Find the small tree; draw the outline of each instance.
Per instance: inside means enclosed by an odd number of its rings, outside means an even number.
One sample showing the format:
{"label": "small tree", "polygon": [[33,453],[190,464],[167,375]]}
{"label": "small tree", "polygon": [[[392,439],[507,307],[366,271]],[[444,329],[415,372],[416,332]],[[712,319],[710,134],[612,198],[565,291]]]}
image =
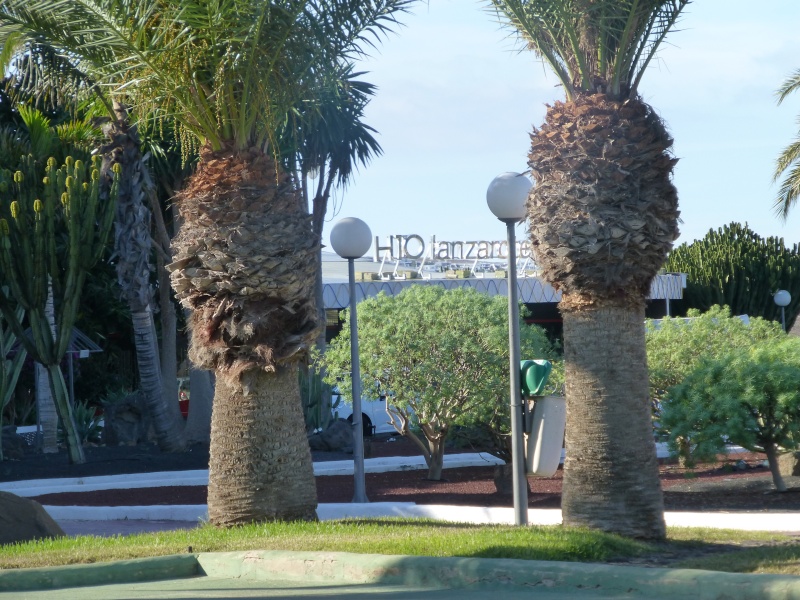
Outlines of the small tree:
{"label": "small tree", "polygon": [[[428,479],[441,480],[445,438],[453,425],[471,425],[478,415],[491,414],[491,407],[508,403],[508,333],[507,300],[502,297],[490,297],[470,289],[445,290],[439,286],[414,285],[393,297],[383,295],[361,302],[358,307],[360,358],[364,391],[374,389],[376,384],[387,397],[387,411],[392,424],[401,435],[408,436],[420,449],[428,466]],[[337,377],[350,371],[350,342],[348,324],[333,341],[321,361],[327,370],[329,383],[334,383]],[[551,348],[542,329],[525,325],[520,322],[522,356],[547,358]],[[351,393],[351,381],[346,377],[338,384],[346,396]]]}
{"label": "small tree", "polygon": [[703,313],[695,309],[690,309],[687,314],[691,321],[680,318],[664,318],[657,324],[651,320],[646,321],[646,339],[651,399],[657,412],[659,403],[663,402],[670,388],[679,384],[700,365],[704,358],[717,358],[735,348],[749,348],[759,342],[769,340],[777,341],[785,337],[777,323],[756,317],[749,319],[749,324],[732,315],[729,308],[716,305]]}
{"label": "small tree", "polygon": [[[714,306],[704,313],[692,308],[688,312],[689,321],[679,318],[665,318],[657,324],[649,319],[646,323],[646,341],[648,358],[650,393],[654,420],[661,433],[669,433],[661,420],[661,408],[671,388],[683,382],[686,377],[698,368],[704,358],[717,358],[733,349],[748,348],[761,341],[772,339],[776,341],[785,337],[777,323],[756,317],[749,320],[749,324],[736,316],[732,316],[729,307]],[[692,466],[691,448],[685,438],[676,441],[681,449],[679,455],[683,465]]]}
{"label": "small tree", "polygon": [[800,447],[800,339],[787,337],[779,341],[770,340],[759,343],[749,349],[739,349],[722,356],[707,359],[680,384],[671,390],[663,406],[662,421],[670,433],[670,442],[675,452],[680,450],[679,439],[689,439],[693,455],[699,458],[710,458],[724,450],[725,442],[730,441],[754,452],[763,452],[767,457],[775,486],[778,491],[785,491],[786,487],[778,469],[778,453]]}

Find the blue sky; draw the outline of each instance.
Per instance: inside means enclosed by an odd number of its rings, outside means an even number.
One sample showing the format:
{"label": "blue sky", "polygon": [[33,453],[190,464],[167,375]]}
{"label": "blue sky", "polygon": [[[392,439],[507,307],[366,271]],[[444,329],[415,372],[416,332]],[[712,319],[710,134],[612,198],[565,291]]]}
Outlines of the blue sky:
{"label": "blue sky", "polygon": [[[556,80],[531,52],[521,52],[509,31],[501,28],[479,0],[433,0],[415,5],[413,14],[402,17],[404,25],[359,65],[364,79],[379,86],[364,120],[376,129],[384,154],[354,175],[351,184],[332,199],[324,238],[338,219],[349,215],[363,219],[382,240],[393,234],[413,234],[447,240],[503,239],[505,227],[490,214],[485,202],[486,187],[499,172],[526,170],[531,127],[542,123],[547,103],[564,98]],[[643,79],[639,91],[664,119],[675,140],[674,151],[680,159],[674,174],[683,221],[679,243],[700,239],[710,230],[732,222],[747,222],[760,236],[782,236],[788,246],[800,242],[800,204],[784,224],[771,210],[779,186],[771,181],[776,157],[797,136],[800,92],[778,107],[774,91],[800,64],[800,3],[796,0],[768,0],[756,4],[742,0],[696,0],[685,9],[683,17]]]}

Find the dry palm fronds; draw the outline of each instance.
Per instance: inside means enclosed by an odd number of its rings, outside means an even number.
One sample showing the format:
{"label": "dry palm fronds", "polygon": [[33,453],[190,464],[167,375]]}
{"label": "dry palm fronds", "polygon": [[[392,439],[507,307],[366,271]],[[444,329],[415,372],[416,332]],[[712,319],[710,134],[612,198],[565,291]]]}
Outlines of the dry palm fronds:
{"label": "dry palm fronds", "polygon": [[310,222],[288,177],[276,170],[273,159],[257,149],[241,152],[225,151],[213,153],[208,150],[202,154],[200,167],[179,199],[184,224],[173,242],[176,260],[170,265],[172,284],[181,303],[194,311],[191,319],[192,341],[189,357],[202,368],[215,369],[235,375],[254,367],[268,369],[300,359],[318,334],[318,316],[314,299],[314,269],[318,243],[310,233]]}

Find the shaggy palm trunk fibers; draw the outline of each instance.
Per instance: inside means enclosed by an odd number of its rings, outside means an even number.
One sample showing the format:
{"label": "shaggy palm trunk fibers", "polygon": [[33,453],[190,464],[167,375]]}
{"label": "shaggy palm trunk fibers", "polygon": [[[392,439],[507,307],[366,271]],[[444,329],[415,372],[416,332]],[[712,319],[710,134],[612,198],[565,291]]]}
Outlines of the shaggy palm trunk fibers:
{"label": "shaggy palm trunk fibers", "polygon": [[664,537],[663,501],[648,402],[648,376],[646,360],[635,360],[644,355],[644,308],[612,307],[587,307],[563,312],[567,407],[566,454],[563,477],[562,508],[564,525],[587,526],[634,537]]}
{"label": "shaggy palm trunk fibers", "polygon": [[663,508],[649,408],[648,378],[644,340],[644,303],[652,282],[677,237],[678,199],[670,177],[676,160],[671,154],[672,139],[653,109],[636,98],[617,99],[601,94],[587,94],[549,107],[544,125],[533,133],[529,164],[536,182],[527,202],[531,241],[543,278],[564,294],[559,307],[564,320],[567,414],[567,448],[562,506],[564,522],[635,537],[659,538],[664,536]]}
{"label": "shaggy palm trunk fibers", "polygon": [[228,526],[256,521],[316,519],[317,499],[312,459],[306,436],[300,404],[297,400],[300,391],[296,368],[289,367],[270,373],[255,369],[242,373],[240,382],[228,377],[218,377],[212,415],[208,497],[209,520],[215,525]]}
{"label": "shaggy palm trunk fibers", "polygon": [[175,260],[170,266],[172,284],[183,307],[193,309],[188,323],[192,332],[189,357],[197,367],[216,371],[217,381],[212,415],[208,504],[210,521],[221,526],[257,521],[315,519],[316,487],[302,413],[297,367],[317,338],[319,314],[314,299],[315,255],[319,253],[319,241],[311,234],[310,219],[291,180],[262,149],[212,151],[204,147],[198,169],[179,199],[184,224],[173,242]]}

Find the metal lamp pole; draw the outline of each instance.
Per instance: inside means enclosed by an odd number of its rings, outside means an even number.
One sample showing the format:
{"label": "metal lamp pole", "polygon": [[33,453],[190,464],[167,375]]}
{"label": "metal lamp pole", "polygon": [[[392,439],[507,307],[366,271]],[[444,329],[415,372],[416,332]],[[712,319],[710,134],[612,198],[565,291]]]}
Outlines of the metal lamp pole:
{"label": "metal lamp pole", "polygon": [[517,285],[516,246],[515,226],[525,216],[525,203],[532,184],[524,175],[514,173],[503,173],[494,179],[487,190],[487,203],[497,218],[506,224],[507,230],[509,271],[508,282],[510,405],[512,450],[512,472],[514,512],[516,525],[528,525],[528,494],[524,450],[523,409],[520,382],[520,352],[519,311]]}
{"label": "metal lamp pole", "polygon": [[791,301],[791,295],[788,291],[784,290],[778,290],[773,296],[774,301],[781,309],[781,318],[782,328],[784,332],[786,332],[785,311],[785,307],[789,305]]}
{"label": "metal lamp pole", "polygon": [[354,469],[354,488],[353,503],[368,503],[365,488],[364,449],[361,397],[360,361],[359,354],[354,260],[364,255],[371,245],[371,233],[368,226],[360,219],[346,218],[339,221],[331,231],[330,240],[334,251],[340,256],[347,259],[348,266],[351,352],[351,371],[353,414],[352,422]]}

